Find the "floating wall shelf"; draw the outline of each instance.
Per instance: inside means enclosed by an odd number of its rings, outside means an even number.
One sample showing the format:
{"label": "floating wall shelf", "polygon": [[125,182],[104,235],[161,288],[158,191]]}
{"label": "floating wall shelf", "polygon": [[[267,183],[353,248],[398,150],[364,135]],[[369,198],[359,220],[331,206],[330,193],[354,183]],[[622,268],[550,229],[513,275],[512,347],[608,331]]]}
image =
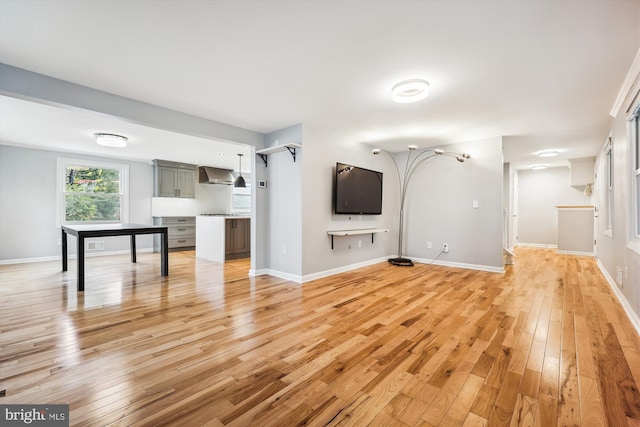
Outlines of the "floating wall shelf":
{"label": "floating wall shelf", "polygon": [[265,164],[265,167],[268,167],[267,158],[269,154],[273,154],[285,151],[289,151],[292,156],[294,163],[296,160],[296,149],[302,148],[302,145],[298,143],[289,143],[287,144],[281,145],[267,148],[256,151],[256,154],[261,157]]}
{"label": "floating wall shelf", "polygon": [[374,233],[381,233],[388,232],[388,229],[369,228],[367,229],[340,230],[327,231],[327,232],[331,237],[331,249],[335,248],[334,247],[334,236],[345,236],[354,235],[371,234],[371,239],[372,245],[374,242]]}

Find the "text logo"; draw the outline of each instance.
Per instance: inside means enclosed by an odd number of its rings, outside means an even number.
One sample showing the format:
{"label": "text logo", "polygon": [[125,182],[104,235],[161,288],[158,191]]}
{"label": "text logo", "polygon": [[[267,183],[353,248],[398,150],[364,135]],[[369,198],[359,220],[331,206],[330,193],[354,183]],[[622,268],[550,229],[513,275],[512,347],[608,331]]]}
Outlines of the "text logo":
{"label": "text logo", "polygon": [[12,404],[10,405],[0,405],[0,425],[9,427],[18,426],[58,427],[69,427],[69,405],[62,404],[48,405],[28,405]]}

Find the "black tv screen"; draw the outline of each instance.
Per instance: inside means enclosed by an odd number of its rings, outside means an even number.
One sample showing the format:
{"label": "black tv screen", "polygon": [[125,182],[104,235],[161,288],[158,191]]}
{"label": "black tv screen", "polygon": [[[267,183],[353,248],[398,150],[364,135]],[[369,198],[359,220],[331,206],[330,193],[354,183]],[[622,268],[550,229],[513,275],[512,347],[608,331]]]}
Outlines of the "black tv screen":
{"label": "black tv screen", "polygon": [[381,214],[382,206],[382,191],[383,173],[366,169],[343,163],[337,163],[336,167],[334,191],[334,204],[335,214],[353,214],[374,215]]}

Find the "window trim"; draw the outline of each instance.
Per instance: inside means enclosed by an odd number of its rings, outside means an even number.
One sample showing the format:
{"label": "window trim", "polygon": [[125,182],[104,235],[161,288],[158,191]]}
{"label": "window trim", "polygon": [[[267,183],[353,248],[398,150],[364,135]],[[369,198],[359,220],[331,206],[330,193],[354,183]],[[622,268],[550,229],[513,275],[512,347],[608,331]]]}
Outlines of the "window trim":
{"label": "window trim", "polygon": [[605,144],[604,150],[605,168],[604,172],[605,178],[604,180],[605,196],[606,228],[605,226],[604,234],[609,237],[613,238],[613,225],[614,203],[614,175],[613,152],[612,138],[609,136]]}
{"label": "window trim", "polygon": [[[230,213],[250,213],[251,209],[251,185],[247,184],[247,187],[243,188],[236,188],[232,187],[232,191],[230,193]],[[238,202],[242,199],[249,200],[249,205],[245,207],[238,206]]]}
{"label": "window trim", "polygon": [[[111,223],[129,223],[129,197],[130,193],[129,184],[129,164],[117,163],[107,161],[91,160],[76,158],[72,158],[58,157],[56,169],[56,225],[58,228],[62,225],[73,223],[64,221],[65,216],[64,211],[65,207],[64,203],[66,167],[71,164],[109,169],[120,169],[121,212],[120,221],[108,222]],[[89,224],[106,223],[103,221],[88,221],[84,222],[72,222],[76,224]]]}
{"label": "window trim", "polygon": [[638,186],[640,186],[639,175],[640,177],[640,101],[631,111],[633,112],[628,116],[629,126],[628,136],[629,144],[629,193],[631,197],[629,216],[629,230],[627,247],[640,255],[640,199]]}

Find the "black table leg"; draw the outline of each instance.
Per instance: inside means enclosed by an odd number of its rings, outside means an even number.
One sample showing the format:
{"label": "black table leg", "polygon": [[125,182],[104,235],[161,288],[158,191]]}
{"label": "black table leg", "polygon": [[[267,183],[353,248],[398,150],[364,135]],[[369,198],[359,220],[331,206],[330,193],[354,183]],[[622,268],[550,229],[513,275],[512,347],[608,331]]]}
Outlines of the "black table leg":
{"label": "black table leg", "polygon": [[131,261],[132,263],[136,263],[136,236],[135,234],[131,234],[130,239],[131,245],[130,243],[131,257]]}
{"label": "black table leg", "polygon": [[168,232],[166,230],[161,233],[161,276],[169,276],[168,248]]}
{"label": "black table leg", "polygon": [[65,230],[62,230],[61,232],[62,258],[62,271],[67,271],[68,269],[68,259],[67,238],[67,234]]}
{"label": "black table leg", "polygon": [[78,292],[84,292],[84,260],[85,262],[84,255],[84,238],[79,234],[77,237],[77,286]]}

